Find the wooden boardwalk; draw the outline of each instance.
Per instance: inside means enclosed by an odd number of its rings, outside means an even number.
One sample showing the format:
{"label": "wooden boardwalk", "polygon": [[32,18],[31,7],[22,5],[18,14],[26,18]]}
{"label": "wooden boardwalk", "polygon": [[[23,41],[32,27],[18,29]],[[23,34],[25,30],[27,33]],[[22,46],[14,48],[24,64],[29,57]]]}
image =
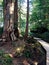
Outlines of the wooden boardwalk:
{"label": "wooden boardwalk", "polygon": [[39,38],[34,37],[34,39],[35,39],[42,44],[42,45],[46,51],[47,52],[47,56],[46,59],[47,57],[46,62],[47,62],[46,65],[49,65],[49,43],[48,43],[44,41]]}

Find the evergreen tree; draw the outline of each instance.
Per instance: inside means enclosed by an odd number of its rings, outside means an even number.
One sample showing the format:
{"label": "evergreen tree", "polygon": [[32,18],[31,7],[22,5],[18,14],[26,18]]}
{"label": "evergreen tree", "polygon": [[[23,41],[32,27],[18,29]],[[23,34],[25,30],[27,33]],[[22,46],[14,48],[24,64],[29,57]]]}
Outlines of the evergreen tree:
{"label": "evergreen tree", "polygon": [[29,17],[29,0],[27,0],[27,11],[26,22],[26,26],[25,35],[25,39],[27,39],[28,35],[28,29]]}

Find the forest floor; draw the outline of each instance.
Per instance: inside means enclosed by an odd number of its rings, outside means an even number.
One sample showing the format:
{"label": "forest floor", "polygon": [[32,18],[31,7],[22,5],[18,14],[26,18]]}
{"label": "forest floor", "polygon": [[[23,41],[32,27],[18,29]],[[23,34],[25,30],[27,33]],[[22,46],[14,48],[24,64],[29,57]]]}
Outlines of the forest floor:
{"label": "forest floor", "polygon": [[[13,65],[30,65],[27,61],[27,59],[23,57],[14,58],[13,55],[14,57],[15,51],[15,46],[14,48],[11,42],[4,42],[4,43],[1,47],[0,45],[0,50],[3,50],[5,54],[9,54],[9,55],[13,60]],[[16,41],[18,43],[16,44],[23,43],[24,43],[24,40],[20,40]]]}
{"label": "forest floor", "polygon": [[[22,59],[21,58],[17,59],[19,58],[14,58],[13,55],[15,54],[15,50],[12,44],[10,43],[12,42],[4,42],[7,44],[4,44],[4,45],[0,47],[0,50],[3,50],[5,54],[9,54],[10,58],[11,56],[13,60],[13,65],[23,65],[22,62]],[[23,63],[25,63],[25,65],[27,65],[29,64],[25,61],[27,60],[24,60]],[[22,41],[19,41],[20,42],[22,43]],[[18,42],[18,41],[17,41],[17,42]]]}
{"label": "forest floor", "polygon": [[[0,45],[0,50],[3,50],[5,54],[9,54],[9,55],[13,60],[13,65],[34,65],[29,63],[28,64],[28,59],[24,57],[20,57],[16,58],[14,57],[15,55],[16,50],[15,52],[16,48],[15,50],[15,44],[10,42],[4,42],[4,43],[1,47]],[[22,44],[25,43],[23,44],[27,43],[23,40],[18,39],[20,40],[16,41],[16,44]]]}

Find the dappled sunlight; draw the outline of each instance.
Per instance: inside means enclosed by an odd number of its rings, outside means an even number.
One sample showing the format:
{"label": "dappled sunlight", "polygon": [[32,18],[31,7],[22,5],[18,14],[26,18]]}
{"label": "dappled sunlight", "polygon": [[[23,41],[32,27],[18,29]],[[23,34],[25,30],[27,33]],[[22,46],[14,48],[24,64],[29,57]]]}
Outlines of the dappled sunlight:
{"label": "dappled sunlight", "polygon": [[49,60],[47,58],[46,62],[47,61],[46,65],[49,65]]}
{"label": "dappled sunlight", "polygon": [[14,10],[14,3],[10,4],[10,14],[13,14]]}
{"label": "dappled sunlight", "polygon": [[[1,24],[0,22],[0,27],[3,27],[3,32],[2,34],[2,29],[0,29],[1,30],[0,33],[1,31],[0,40],[0,51],[1,49],[0,53],[2,50],[3,48],[4,53],[3,51],[3,55],[2,56],[2,52],[0,55],[1,55],[1,61],[3,56],[3,62],[4,61],[6,64],[8,60],[8,62],[9,64],[12,65],[11,62],[13,63],[13,60],[15,60],[14,64],[13,65],[17,65],[17,64],[20,65],[24,65],[22,64],[27,65],[43,65],[43,64],[45,65],[46,61],[49,63],[49,45],[48,43],[44,41],[39,38],[34,38],[34,36],[37,37],[46,38],[47,41],[49,38],[49,32],[48,21],[49,23],[48,14],[49,16],[48,12],[49,14],[48,8],[44,8],[44,6],[47,7],[45,6],[49,6],[47,2],[45,0],[45,2],[43,5],[44,0],[43,2],[38,0],[1,0],[0,1],[2,1],[2,5],[0,5],[0,13],[1,11],[0,16],[0,21],[3,22],[5,22]],[[5,57],[5,58],[7,61],[5,62],[4,60],[4,55]],[[46,57],[46,53],[47,55],[47,60]],[[20,63],[22,62],[23,64]],[[4,17],[4,21],[3,19]],[[4,26],[2,25],[4,24]],[[17,61],[19,62],[16,62]]]}
{"label": "dappled sunlight", "polygon": [[49,44],[48,43],[44,41],[39,39],[38,41],[44,46],[45,46],[49,47]]}
{"label": "dappled sunlight", "polygon": [[47,53],[47,56],[46,54],[47,57],[47,61],[46,59],[47,65],[49,65],[49,43],[48,43],[44,41],[39,38],[34,37],[36,40],[37,38],[38,43],[39,41],[45,49]]}
{"label": "dappled sunlight", "polygon": [[44,46],[49,47],[49,43],[47,43],[47,42],[42,40],[39,38],[34,37],[34,39],[36,39]]}
{"label": "dappled sunlight", "polygon": [[0,0],[0,2],[3,2],[3,0]]}
{"label": "dappled sunlight", "polygon": [[12,58],[13,58],[13,55],[11,54],[8,55]]}
{"label": "dappled sunlight", "polygon": [[43,46],[49,47],[49,44],[46,42],[42,40],[39,40]]}
{"label": "dappled sunlight", "polygon": [[49,64],[49,59],[47,61]]}
{"label": "dappled sunlight", "polygon": [[3,20],[3,8],[2,4],[3,0],[0,0],[0,27],[3,27],[3,23],[4,25]]}
{"label": "dappled sunlight", "polygon": [[34,62],[34,65],[38,65],[38,62]]}

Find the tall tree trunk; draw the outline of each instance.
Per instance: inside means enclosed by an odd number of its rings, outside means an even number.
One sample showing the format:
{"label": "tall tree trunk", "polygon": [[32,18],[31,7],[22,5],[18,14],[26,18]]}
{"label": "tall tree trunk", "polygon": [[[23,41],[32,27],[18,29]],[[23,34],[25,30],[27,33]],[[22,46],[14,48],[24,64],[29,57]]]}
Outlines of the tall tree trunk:
{"label": "tall tree trunk", "polygon": [[15,31],[14,32],[17,38],[18,36],[19,38],[19,34],[18,25],[18,0],[15,0],[14,9],[14,27]]}
{"label": "tall tree trunk", "polygon": [[6,13],[4,17],[5,18],[4,22],[4,25],[5,37],[9,39],[10,36],[12,40],[15,40],[16,38],[14,34],[14,2],[11,1],[13,0],[6,0],[6,9],[5,7],[6,11],[5,9]]}
{"label": "tall tree trunk", "polygon": [[29,17],[29,0],[27,0],[27,14],[26,21],[26,25],[25,36],[24,35],[25,39],[28,37],[28,29]]}
{"label": "tall tree trunk", "polygon": [[15,0],[14,9],[14,21],[15,27],[18,27],[18,0]]}
{"label": "tall tree trunk", "polygon": [[5,33],[6,29],[5,31],[5,27],[6,23],[5,25],[6,21],[5,23],[6,17],[6,10],[8,9],[6,9],[8,1],[7,0],[3,0],[3,11],[4,21],[4,25],[3,34],[3,38],[6,34]]}
{"label": "tall tree trunk", "polygon": [[3,5],[4,3],[3,7],[3,11],[4,19],[4,24],[3,35],[2,37],[5,38],[7,35],[7,31],[6,33],[7,29],[7,28],[9,24],[9,9],[8,4],[8,0],[3,0]]}

